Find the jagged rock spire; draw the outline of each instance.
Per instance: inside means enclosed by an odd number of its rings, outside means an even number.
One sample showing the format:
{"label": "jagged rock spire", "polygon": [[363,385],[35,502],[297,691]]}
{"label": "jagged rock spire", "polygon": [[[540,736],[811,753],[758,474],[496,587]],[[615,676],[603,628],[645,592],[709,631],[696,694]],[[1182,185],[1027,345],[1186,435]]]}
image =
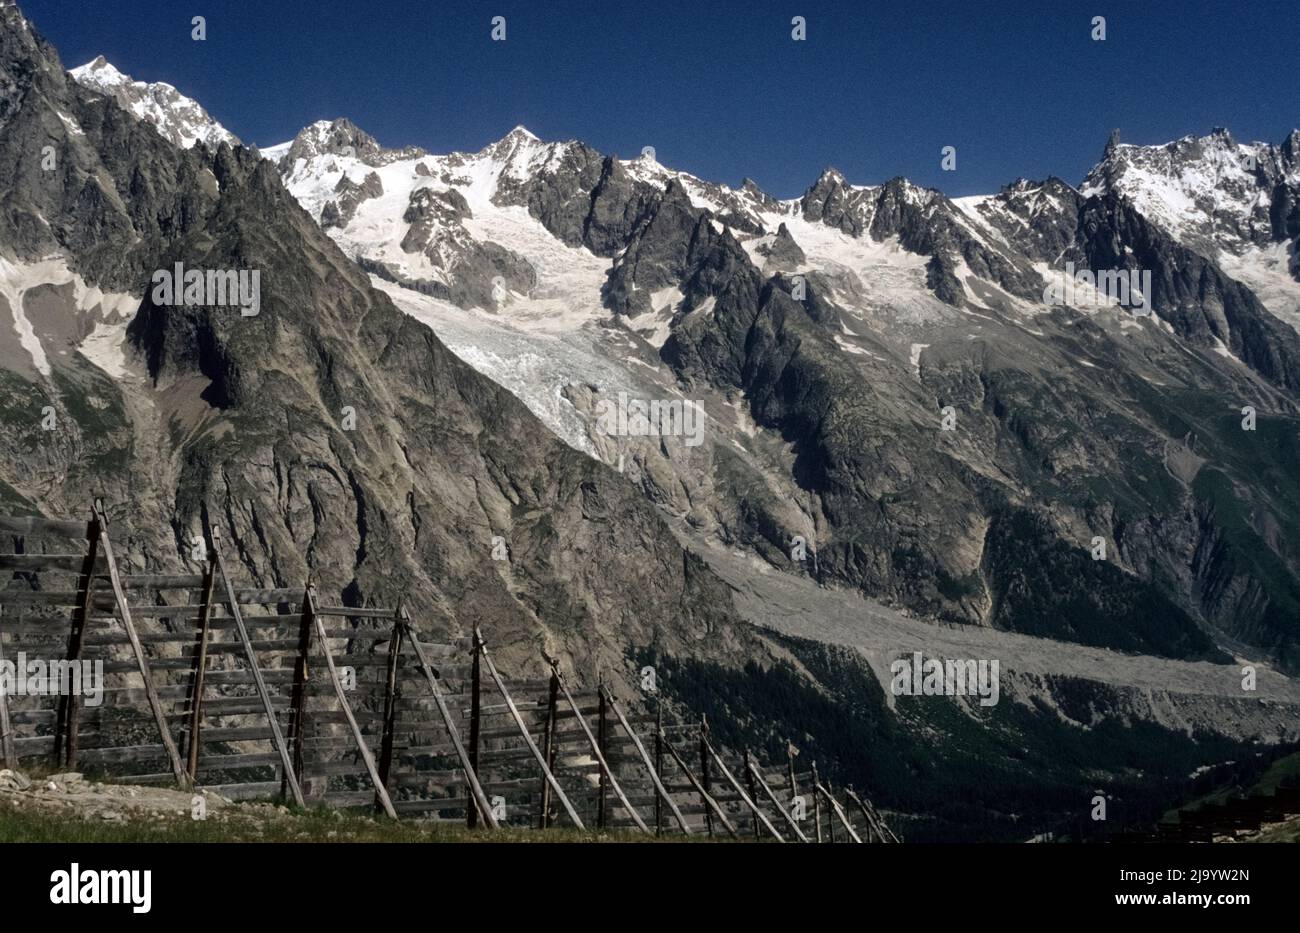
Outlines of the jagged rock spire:
{"label": "jagged rock spire", "polygon": [[1121,140],[1121,131],[1117,128],[1111,131],[1103,154],[1103,158],[1110,158],[1119,147]]}

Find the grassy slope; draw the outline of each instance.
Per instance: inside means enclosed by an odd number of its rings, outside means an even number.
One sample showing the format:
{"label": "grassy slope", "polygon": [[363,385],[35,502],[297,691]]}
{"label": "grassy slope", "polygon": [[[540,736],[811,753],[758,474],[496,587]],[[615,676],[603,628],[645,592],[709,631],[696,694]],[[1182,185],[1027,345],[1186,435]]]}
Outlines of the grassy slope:
{"label": "grassy slope", "polygon": [[[538,842],[570,843],[581,842],[634,842],[656,841],[637,834],[622,832],[595,833],[563,828],[540,831],[513,827],[493,832],[450,825],[407,822],[396,823],[324,810],[298,811],[269,820],[227,820],[212,818],[205,821],[142,818],[121,823],[99,823],[70,819],[64,814],[0,805],[0,844],[15,842],[94,843],[197,843],[226,842],[311,843],[357,842],[408,843]],[[692,837],[692,841],[709,841],[706,836]],[[667,837],[662,841],[684,841],[679,837]]]}

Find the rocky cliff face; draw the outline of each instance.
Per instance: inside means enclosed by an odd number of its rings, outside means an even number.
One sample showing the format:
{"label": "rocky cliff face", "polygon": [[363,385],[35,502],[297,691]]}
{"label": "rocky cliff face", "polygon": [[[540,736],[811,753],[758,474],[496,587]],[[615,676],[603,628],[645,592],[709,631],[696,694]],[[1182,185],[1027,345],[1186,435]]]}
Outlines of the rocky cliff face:
{"label": "rocky cliff face", "polygon": [[237,146],[241,141],[214,119],[195,101],[179,93],[177,89],[164,82],[148,83],[134,80],[120,72],[100,56],[90,62],[68,72],[82,86],[101,93],[115,100],[121,108],[151,125],[168,141],[183,148],[189,148],[200,141],[213,148],[222,142]]}
{"label": "rocky cliff face", "polygon": [[[601,155],[579,142],[545,143],[520,128],[477,155],[426,156],[387,164],[410,204],[398,225],[375,198],[335,236],[376,274],[462,308],[489,307],[466,283],[500,275],[512,298],[489,306],[504,324],[581,336],[592,365],[615,371],[599,382],[555,374],[565,406],[532,405],[576,445],[626,467],[646,494],[706,540],[744,546],[785,572],[815,571],[787,556],[796,535],[814,544],[816,574],[935,617],[1020,630],[1039,630],[1065,639],[1187,657],[1222,657],[1216,645],[1248,617],[1257,647],[1294,664],[1298,620],[1286,622],[1298,556],[1271,530],[1291,522],[1288,498],[1259,487],[1255,469],[1282,469],[1269,447],[1234,425],[1244,405],[1257,408],[1272,433],[1294,425],[1297,345],[1286,295],[1252,287],[1277,272],[1261,261],[1243,275],[1225,250],[1197,251],[1206,241],[1163,223],[1151,190],[1134,188],[1158,171],[1186,186],[1213,169],[1234,182],[1214,198],[1242,207],[1241,229],[1283,217],[1256,240],[1275,244],[1291,216],[1292,145],[1239,147],[1221,134],[1160,153],[1114,143],[1081,190],[1058,179],[1015,182],[994,197],[952,200],[898,178],[877,186],[855,185],[829,169],[798,200],[778,202],[750,182],[735,190],[668,169],[648,154],[629,161]],[[699,448],[685,452],[670,439],[605,438],[593,423],[603,401],[628,387],[648,397],[705,399],[711,427]],[[1224,567],[1234,582],[1206,586],[1196,552],[1218,534],[1200,467],[1220,471],[1252,514]],[[1050,301],[1050,287],[1074,268],[1132,274],[1153,314],[1142,318],[1093,292]],[[450,284],[430,287],[393,260],[388,229],[441,270],[463,269]],[[292,192],[310,209],[333,174],[302,162],[279,163]],[[548,293],[588,308],[597,289],[602,309],[555,321]],[[556,249],[594,271],[578,284],[548,266]],[[508,377],[512,368],[496,355],[465,347],[494,378]],[[1236,152],[1256,158],[1256,175],[1230,174],[1223,160]],[[1253,557],[1255,540],[1278,561],[1267,574]],[[1090,555],[1095,537],[1106,540],[1109,556],[1098,568]],[[444,325],[458,326],[456,312],[425,306]],[[1264,582],[1286,567],[1280,588]]]}
{"label": "rocky cliff face", "polygon": [[[105,494],[132,535],[126,550],[152,566],[180,565],[190,536],[212,522],[220,525],[250,578],[266,585],[296,585],[312,574],[322,588],[355,605],[407,603],[422,624],[436,631],[465,631],[481,623],[518,667],[540,666],[543,647],[618,672],[629,644],[654,643],[724,655],[742,643],[722,587],[700,560],[683,551],[655,510],[617,473],[562,444],[516,399],[453,356],[427,327],[397,310],[286,192],[273,164],[250,150],[225,145],[179,148],[109,98],[77,85],[12,6],[5,6],[0,53],[5,89],[0,145],[11,170],[0,237],[14,269],[32,270],[41,256],[57,255],[71,282],[40,306],[20,294],[18,316],[34,320],[32,350],[46,365],[7,371],[6,416],[18,429],[5,439],[5,506],[79,515],[92,491]],[[187,269],[258,272],[261,296],[255,316],[206,296],[191,304],[155,302],[151,276],[180,262]],[[118,296],[113,319],[86,299],[105,292]],[[42,401],[54,407],[56,430],[41,431]],[[56,167],[42,168],[42,146],[53,144]],[[85,332],[103,325],[100,344],[86,345]]]}
{"label": "rocky cliff face", "polygon": [[[1116,143],[1085,186],[1020,180],[994,196],[953,200],[900,179],[859,187],[828,169],[802,197],[782,202],[749,181],[734,189],[661,166],[650,153],[626,161],[576,142],[544,142],[521,128],[475,154],[387,148],[348,120],[324,121],[261,153],[220,143],[177,146],[163,120],[73,78],[11,5],[0,16],[0,289],[6,338],[0,345],[0,508],[79,514],[91,492],[120,504],[127,551],[148,568],[183,567],[191,534],[218,522],[250,578],[267,585],[300,583],[308,573],[349,604],[407,602],[423,625],[442,633],[483,625],[514,672],[537,666],[542,648],[615,674],[650,656],[680,671],[675,697],[696,710],[720,701],[765,744],[799,729],[829,757],[844,757],[888,716],[904,765],[871,773],[905,807],[931,807],[953,788],[905,794],[941,734],[974,762],[1077,741],[1082,761],[1121,733],[1161,768],[1238,755],[1236,742],[1293,739],[1280,722],[1296,699],[1291,681],[1268,668],[1300,665],[1300,489],[1293,474],[1297,450],[1294,135],[1280,147],[1251,149],[1266,167],[1240,195],[1231,237],[1193,237],[1136,195],[1164,157]],[[899,645],[1003,659],[1016,688],[1008,719],[951,718],[952,707],[903,713],[876,682]],[[259,274],[257,314],[228,303],[155,301],[151,276],[176,265]],[[1149,316],[1082,294],[1044,301],[1067,266],[1151,274]],[[704,417],[683,431],[609,430],[611,408],[629,400],[698,406]],[[741,617],[766,629],[856,649],[871,661],[842,664],[739,623]],[[1261,666],[1269,705],[1238,696],[1235,656]],[[1190,177],[1217,158],[1213,140],[1181,153],[1163,177]],[[1093,777],[1042,761],[1035,775],[1076,788]]]}
{"label": "rocky cliff face", "polygon": [[1294,131],[1280,144],[1239,144],[1227,129],[1219,128],[1206,137],[1185,137],[1163,146],[1141,147],[1117,143],[1107,148],[1102,159],[1085,180],[1080,190],[1085,196],[1113,192],[1128,196],[1142,213],[1190,247],[1211,256],[1219,248],[1238,253],[1294,238],[1289,224],[1300,178],[1300,132]]}

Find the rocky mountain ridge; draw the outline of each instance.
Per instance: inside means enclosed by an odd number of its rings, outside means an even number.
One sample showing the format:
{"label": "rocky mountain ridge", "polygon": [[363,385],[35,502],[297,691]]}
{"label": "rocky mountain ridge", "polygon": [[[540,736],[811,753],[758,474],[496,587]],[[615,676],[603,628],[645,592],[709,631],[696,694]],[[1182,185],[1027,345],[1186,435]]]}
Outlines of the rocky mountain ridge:
{"label": "rocky mountain ridge", "polygon": [[[180,148],[110,98],[80,86],[60,65],[55,54],[12,5],[0,9],[0,64],[4,69],[0,149],[11,170],[0,230],[7,272],[27,285],[4,312],[29,327],[29,339],[4,372],[3,509],[81,515],[91,490],[104,496],[129,532],[122,549],[143,567],[189,568],[188,540],[218,523],[251,582],[272,586],[307,580],[352,605],[405,603],[430,631],[464,633],[477,623],[493,633],[508,663],[541,668],[543,651],[601,663],[613,677],[623,666],[627,643],[695,642],[723,656],[745,642],[718,581],[675,541],[661,518],[618,474],[563,445],[512,396],[452,356],[427,327],[395,308],[286,193],[272,164],[252,150],[221,144]],[[219,302],[155,304],[153,273],[179,262],[192,269],[258,270],[261,310],[254,317]],[[43,147],[53,142],[55,168],[43,168]],[[54,431],[41,427],[45,409],[53,411]]]}
{"label": "rocky mountain ridge", "polygon": [[[309,573],[350,605],[406,598],[424,626],[443,633],[483,623],[511,671],[536,669],[543,649],[618,678],[655,658],[673,701],[700,712],[719,702],[750,731],[726,740],[761,748],[783,733],[905,811],[969,838],[989,819],[1003,836],[1054,824],[1103,776],[1134,793],[1166,794],[1197,767],[1287,740],[1297,613],[1294,340],[1271,295],[1165,230],[1117,190],[1084,195],[1062,181],[1018,182],[993,197],[953,200],[901,180],[859,187],[828,171],[801,198],[780,202],[749,182],[733,189],[663,167],[651,153],[625,161],[578,143],[545,143],[521,128],[478,153],[441,156],[381,146],[348,120],[314,125],[292,142],[258,152],[222,145],[179,148],[111,97],[76,85],[13,6],[6,6],[0,36],[0,164],[11,166],[0,204],[0,280],[17,337],[4,347],[0,508],[77,515],[90,489],[120,504],[125,549],[142,568],[184,568],[190,534],[219,522],[251,580],[295,585]],[[1009,701],[993,712],[890,695],[878,671],[916,639],[940,652],[1006,655]],[[1153,314],[1140,318],[1114,304],[1045,306],[1042,289],[1068,262],[1150,267]],[[262,311],[156,304],[146,288],[153,270],[190,267],[262,271]],[[599,414],[623,398],[700,402],[704,437],[602,432]],[[946,806],[964,769],[979,789],[968,814]],[[1245,662],[1261,670],[1261,695],[1236,696]],[[1244,404],[1257,408],[1257,431],[1240,430]],[[49,406],[59,430],[43,433],[39,413]],[[47,140],[58,154],[54,170],[41,166]]]}
{"label": "rocky mountain ridge", "polygon": [[124,109],[154,126],[165,139],[185,149],[201,142],[214,147],[223,141],[234,146],[240,145],[240,140],[214,119],[194,100],[183,95],[173,86],[164,82],[147,83],[135,80],[119,71],[101,55],[86,64],[70,70],[69,74],[81,85],[111,97]]}
{"label": "rocky mountain ridge", "polygon": [[[551,353],[518,332],[601,334],[583,352],[615,361],[633,350],[634,365],[605,386],[550,373],[571,411],[534,403],[533,408],[572,443],[615,462],[633,462],[645,493],[707,538],[751,549],[785,571],[808,572],[786,556],[794,534],[816,542],[817,574],[941,617],[1015,628],[1039,599],[1024,591],[1094,567],[1086,544],[1100,534],[1113,550],[1096,588],[1142,610],[1117,614],[1099,598],[1054,635],[1179,654],[1210,651],[1207,624],[1256,630],[1266,616],[1270,648],[1291,657],[1296,624],[1260,603],[1290,605],[1296,555],[1266,532],[1291,506],[1254,494],[1226,425],[1247,400],[1284,427],[1293,422],[1300,346],[1283,304],[1269,303],[1128,194],[1124,171],[1097,168],[1081,190],[1058,179],[1014,182],[996,196],[954,200],[901,179],[860,187],[830,168],[798,199],[778,202],[750,182],[735,190],[665,168],[649,153],[628,161],[600,154],[579,142],[547,143],[519,127],[479,153],[389,159],[382,194],[363,201],[333,236],[373,273],[435,299],[398,298],[447,329],[488,320],[537,353]],[[664,440],[603,439],[584,415],[621,382],[666,397],[706,393],[715,439],[700,451],[667,453]],[[1151,274],[1150,318],[1137,318],[1113,301],[1053,308],[1042,295],[1067,265]],[[318,217],[333,219],[330,196],[362,170],[337,151],[278,163],[291,192]],[[1240,527],[1235,561],[1204,487],[1220,485],[1216,455],[1224,455],[1231,494],[1274,513]],[[1190,424],[1159,397],[1170,377],[1204,409],[1210,397],[1223,399],[1217,423]],[[1015,528],[1059,561],[1030,584],[1014,566]],[[1243,147],[1262,163],[1260,185],[1289,185],[1290,149],[1284,145]],[[561,248],[593,272],[578,283],[564,282],[534,256]],[[459,345],[486,372],[526,397],[499,353],[483,357]],[[1280,587],[1253,557],[1262,541],[1287,570]],[[1160,163],[1155,154],[1114,143],[1109,162]],[[948,434],[937,422],[949,404],[967,427]],[[792,445],[793,460],[765,448],[768,432]],[[426,258],[443,285],[432,288],[412,267]],[[567,298],[567,313],[554,313],[548,290]],[[428,242],[438,247],[415,258],[397,253]],[[1165,616],[1160,635],[1137,616]],[[1221,133],[1201,144],[1206,153],[1222,151]],[[1198,554],[1221,553],[1213,572]],[[484,251],[500,249],[510,259],[484,260]],[[1214,582],[1229,563],[1235,583]]]}

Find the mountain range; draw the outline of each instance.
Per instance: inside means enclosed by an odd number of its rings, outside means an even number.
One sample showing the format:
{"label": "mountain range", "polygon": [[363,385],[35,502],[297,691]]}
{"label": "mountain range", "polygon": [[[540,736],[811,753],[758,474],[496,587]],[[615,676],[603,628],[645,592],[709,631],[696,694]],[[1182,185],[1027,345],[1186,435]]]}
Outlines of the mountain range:
{"label": "mountain range", "polygon": [[[742,724],[719,739],[782,754],[787,736],[824,761],[837,782],[863,786],[916,838],[1022,838],[1072,825],[1099,783],[1140,820],[1222,768],[1264,763],[1300,737],[1300,484],[1295,473],[1300,392],[1300,130],[1277,144],[1237,142],[1225,129],[1152,147],[1111,140],[1085,180],[1016,180],[994,195],[953,199],[900,178],[862,186],[827,168],[798,199],[776,199],[748,180],[733,188],[660,165],[652,150],[630,160],[516,128],[480,152],[441,154],[384,146],[347,118],[313,123],[279,146],[249,148],[171,85],[135,82],[101,58],[69,72],[14,5],[0,6],[0,329],[0,508],[78,515],[91,489],[117,505],[131,562],[154,570],[186,566],[190,536],[218,523],[248,576],[264,586],[297,585],[309,574],[348,605],[404,601],[431,631],[461,633],[481,624],[513,672],[540,671],[545,651],[633,690],[639,666],[655,663],[672,703]],[[909,651],[1002,661],[1004,698],[997,708],[890,693],[890,662]],[[260,270],[261,311],[155,303],[150,279],[179,261],[189,268]],[[599,414],[629,398],[700,406],[701,434],[609,434]],[[1079,281],[1071,269],[1133,274],[1149,314]],[[1257,689],[1241,689],[1245,665],[1258,671]],[[1069,300],[1046,299],[1069,276]]]}

